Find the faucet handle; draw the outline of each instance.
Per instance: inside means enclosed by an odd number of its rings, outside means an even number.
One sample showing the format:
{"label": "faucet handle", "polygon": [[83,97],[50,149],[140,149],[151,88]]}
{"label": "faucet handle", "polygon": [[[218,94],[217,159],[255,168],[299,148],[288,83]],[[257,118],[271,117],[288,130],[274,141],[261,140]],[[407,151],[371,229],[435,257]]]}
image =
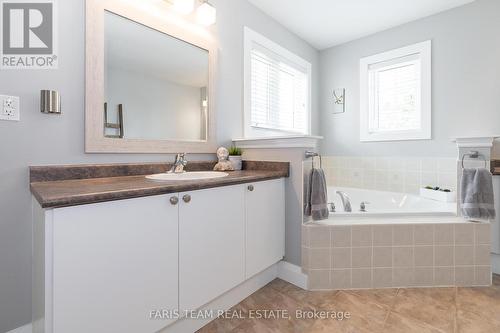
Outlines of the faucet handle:
{"label": "faucet handle", "polygon": [[368,202],[364,201],[360,203],[360,211],[362,212],[366,212],[366,205],[370,204],[370,202]]}
{"label": "faucet handle", "polygon": [[181,163],[185,166],[187,163],[187,162],[185,158],[187,154],[188,153],[180,153],[176,154],[176,162]]}
{"label": "faucet handle", "polygon": [[334,212],[336,211],[335,203],[334,202],[330,202],[329,204],[328,202],[329,211],[333,213]]}

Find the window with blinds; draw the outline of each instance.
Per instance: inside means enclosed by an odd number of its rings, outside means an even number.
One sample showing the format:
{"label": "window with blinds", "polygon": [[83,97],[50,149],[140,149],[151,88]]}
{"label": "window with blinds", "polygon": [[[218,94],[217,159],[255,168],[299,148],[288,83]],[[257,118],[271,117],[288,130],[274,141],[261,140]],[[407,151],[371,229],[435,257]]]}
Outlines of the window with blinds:
{"label": "window with blinds", "polygon": [[417,140],[431,138],[431,42],[427,41],[361,59],[360,64],[361,99],[360,104],[360,131],[361,141]]}
{"label": "window with blinds", "polygon": [[252,131],[263,131],[267,134],[276,132],[277,136],[288,133],[295,134],[309,134],[309,117],[310,65],[284,49],[254,32],[245,32],[246,45],[245,49],[247,60],[245,65],[246,77],[245,87],[246,93],[245,111],[248,121],[247,127]]}
{"label": "window with blinds", "polygon": [[378,64],[370,66],[369,74],[370,78],[370,86],[369,90],[370,98],[369,110],[370,116],[370,132],[393,131],[417,130],[421,128],[420,103],[420,89],[421,85],[420,74],[420,59],[414,57],[404,58],[393,62]]}

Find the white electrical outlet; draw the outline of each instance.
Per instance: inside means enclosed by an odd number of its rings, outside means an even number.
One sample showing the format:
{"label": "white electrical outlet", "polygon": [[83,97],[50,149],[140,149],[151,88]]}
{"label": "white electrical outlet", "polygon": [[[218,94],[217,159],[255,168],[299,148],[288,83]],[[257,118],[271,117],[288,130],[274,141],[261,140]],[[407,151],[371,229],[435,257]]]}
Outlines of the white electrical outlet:
{"label": "white electrical outlet", "polygon": [[20,101],[19,97],[14,96],[10,96],[0,95],[0,120],[20,121]]}

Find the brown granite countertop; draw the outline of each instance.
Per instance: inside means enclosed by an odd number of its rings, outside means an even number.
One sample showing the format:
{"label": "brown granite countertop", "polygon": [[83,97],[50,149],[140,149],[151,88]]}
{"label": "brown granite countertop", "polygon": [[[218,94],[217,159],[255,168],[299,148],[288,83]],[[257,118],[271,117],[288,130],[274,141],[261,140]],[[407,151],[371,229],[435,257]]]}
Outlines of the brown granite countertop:
{"label": "brown granite countertop", "polygon": [[[102,165],[108,171],[99,170],[99,165],[48,167],[34,167],[30,169],[32,181],[30,185],[32,193],[43,208],[55,208],[87,204],[155,195],[197,190],[288,177],[289,173],[289,163],[283,162],[249,162],[244,162],[244,170],[228,172],[228,176],[223,178],[188,181],[155,181],[144,178],[153,171],[158,171],[158,168],[168,169],[169,164]],[[201,162],[192,169],[199,171]],[[108,177],[92,177],[95,175],[104,175]],[[87,169],[87,177],[82,172]],[[130,166],[134,167],[131,173]]]}
{"label": "brown granite countertop", "polygon": [[494,175],[500,175],[500,160],[491,160],[490,167],[491,165],[491,173]]}

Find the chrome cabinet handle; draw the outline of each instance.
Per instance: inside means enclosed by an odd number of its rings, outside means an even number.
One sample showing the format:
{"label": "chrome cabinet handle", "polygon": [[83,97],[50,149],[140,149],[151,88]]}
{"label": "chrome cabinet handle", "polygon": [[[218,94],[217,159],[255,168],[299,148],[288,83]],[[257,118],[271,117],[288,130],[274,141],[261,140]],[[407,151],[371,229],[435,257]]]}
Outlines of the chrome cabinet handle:
{"label": "chrome cabinet handle", "polygon": [[189,203],[191,200],[191,196],[188,194],[187,194],[182,197],[184,198],[182,198],[185,203]]}
{"label": "chrome cabinet handle", "polygon": [[247,189],[252,192],[253,190],[254,192],[254,186],[252,185],[248,185]]}
{"label": "chrome cabinet handle", "polygon": [[179,200],[177,196],[172,196],[170,199],[170,203],[173,205],[177,205]]}

